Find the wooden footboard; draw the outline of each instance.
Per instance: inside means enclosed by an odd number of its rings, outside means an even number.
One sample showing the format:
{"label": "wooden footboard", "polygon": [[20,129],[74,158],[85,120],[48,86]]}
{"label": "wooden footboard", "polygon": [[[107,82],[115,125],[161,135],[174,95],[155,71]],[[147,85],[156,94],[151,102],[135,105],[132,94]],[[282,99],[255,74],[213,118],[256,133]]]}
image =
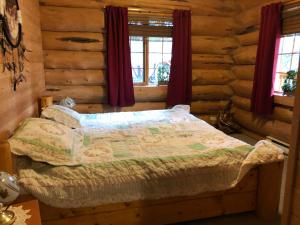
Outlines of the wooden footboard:
{"label": "wooden footboard", "polygon": [[[253,211],[257,211],[257,215],[263,219],[270,220],[275,219],[278,215],[278,209],[280,193],[280,188],[283,163],[278,161],[278,163],[264,164],[250,171],[236,187],[230,190],[219,192],[206,193],[195,196],[170,198],[166,199],[146,201],[141,201],[103,205],[89,208],[65,209],[54,208],[40,203],[41,214],[44,225],[83,225],[93,225],[97,224],[102,225],[131,225],[136,224],[149,225],[157,225],[174,223],[237,213]],[[0,170],[12,172],[12,164],[10,150],[9,146],[7,142],[0,142]]]}
{"label": "wooden footboard", "polygon": [[179,197],[166,199],[146,201],[140,201],[105,205],[91,208],[67,209],[60,209],[47,206],[43,204],[40,205],[43,222],[44,225],[52,225],[56,224],[65,225],[69,224],[76,225],[94,225],[96,224],[107,225],[111,224],[116,225],[131,225],[135,224],[152,225],[159,225],[212,217],[229,214],[251,211],[256,210],[257,194],[257,184],[259,174],[258,169],[254,169],[240,182],[238,186],[230,190],[223,192],[214,192],[188,197]]}

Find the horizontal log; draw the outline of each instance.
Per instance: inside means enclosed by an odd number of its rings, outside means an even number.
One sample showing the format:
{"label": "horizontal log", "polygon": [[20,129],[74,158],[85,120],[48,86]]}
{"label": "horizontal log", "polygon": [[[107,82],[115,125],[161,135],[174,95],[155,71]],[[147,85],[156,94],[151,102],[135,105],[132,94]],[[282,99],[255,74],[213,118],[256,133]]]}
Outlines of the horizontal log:
{"label": "horizontal log", "polygon": [[272,118],[278,120],[283,121],[287,123],[292,123],[293,115],[293,110],[291,109],[278,106],[277,105],[274,109],[272,116]]}
{"label": "horizontal log", "polygon": [[255,45],[258,43],[259,36],[259,32],[258,30],[254,30],[254,31],[244,34],[238,35],[237,37],[239,41],[239,42],[242,46]]}
{"label": "horizontal log", "polygon": [[228,105],[229,101],[196,101],[191,103],[191,113],[196,114],[215,114],[225,109],[226,106]]}
{"label": "horizontal log", "polygon": [[44,94],[45,95],[53,96],[54,101],[59,101],[67,97],[73,98],[74,99],[76,103],[106,103],[107,101],[107,96],[106,89],[102,86],[54,86],[46,85],[46,90]]}
{"label": "horizontal log", "polygon": [[193,85],[211,85],[222,84],[226,84],[234,80],[234,77],[231,71],[229,70],[220,70],[222,69],[216,70],[218,69],[212,70],[198,69],[194,69],[192,72],[192,79]]}
{"label": "horizontal log", "polygon": [[246,0],[239,0],[239,4],[242,9],[242,10],[246,10],[250,8],[256,7],[257,8],[262,5],[271,3],[272,2],[276,2],[276,0],[250,0],[252,1]]}
{"label": "horizontal log", "polygon": [[208,15],[227,16],[231,16],[235,14],[237,9],[237,4],[233,0],[229,1],[229,0],[225,4],[223,0],[211,0],[207,2],[196,2],[192,0],[179,1],[175,2],[172,0],[162,0],[156,1],[154,5],[152,0],[139,0],[138,2],[132,1],[107,0],[100,1],[90,0],[40,0],[40,4],[44,6],[57,6],[85,8],[96,8],[100,9],[107,5],[116,5],[126,7],[133,7],[148,8],[161,10],[162,9],[191,9],[194,13],[192,14]]}
{"label": "horizontal log", "polygon": [[68,51],[67,51],[46,50],[45,52],[44,50],[44,60],[45,68],[48,69],[100,69],[104,69],[106,65],[105,64],[105,58],[103,53],[101,52],[88,52]]}
{"label": "horizontal log", "polygon": [[129,107],[124,107],[118,108],[112,107],[106,104],[77,104],[74,109],[80,113],[95,113],[114,112],[118,112],[135,111],[154,110],[166,109],[166,103],[164,102],[139,102],[134,105]]}
{"label": "horizontal log", "polygon": [[236,39],[234,38],[228,37],[224,37],[204,36],[192,36],[192,52],[194,53],[215,54],[228,54],[232,51],[238,47],[238,43]]}
{"label": "horizontal log", "polygon": [[253,83],[252,81],[242,80],[238,80],[231,83],[231,86],[235,94],[241,97],[251,98],[252,96]]}
{"label": "horizontal log", "polygon": [[293,108],[295,103],[295,97],[293,96],[287,96],[275,95],[274,97],[274,101],[276,104],[288,107]]}
{"label": "horizontal log", "polygon": [[192,65],[193,69],[207,69],[211,67],[212,69],[229,68],[230,68],[233,63],[234,63],[233,60],[230,55],[219,55],[201,54],[193,54],[192,57]]}
{"label": "horizontal log", "polygon": [[[44,55],[45,68],[50,69],[101,69],[105,68],[105,61],[104,54],[100,52],[85,52],[71,51],[67,51],[45,50]],[[220,69],[215,65],[220,65],[220,68],[230,68],[233,63],[232,58],[228,55],[220,55],[198,54],[193,54],[192,59],[192,65],[194,69],[214,67],[213,68]]]}
{"label": "horizontal log", "polygon": [[[78,103],[90,104],[95,103],[107,103],[107,95],[106,88],[102,86],[53,86],[47,85],[45,95],[52,95],[55,101],[59,101],[66,97],[70,97],[74,99]],[[135,98],[136,102],[147,102],[151,101],[158,102],[166,100],[167,90],[167,86],[135,86],[134,89]]]}
{"label": "horizontal log", "polygon": [[105,71],[103,70],[80,70],[58,69],[46,69],[45,72],[45,80],[47,85],[83,85],[89,86],[90,85],[105,85],[106,83],[106,78]]}
{"label": "horizontal log", "polygon": [[266,136],[272,136],[280,140],[285,142],[289,142],[290,138],[291,130],[291,124],[276,120],[273,120],[255,116],[251,113],[242,109],[234,108],[233,110],[234,114],[234,118],[239,124],[248,129],[261,135]]}
{"label": "horizontal log", "polygon": [[[58,69],[45,69],[46,79],[46,83],[49,85],[102,85],[106,83],[106,79],[104,70],[80,70]],[[219,85],[226,84],[235,79],[230,70],[202,70],[196,69],[192,71],[193,75],[193,85]]]}
{"label": "horizontal log", "polygon": [[242,47],[235,51],[233,57],[236,64],[249,65],[253,65],[257,62],[256,61],[257,45],[252,45],[250,46],[246,46]]}
{"label": "horizontal log", "polygon": [[164,102],[139,102],[132,106],[128,107],[122,107],[122,108],[118,110],[124,112],[131,111],[136,111],[153,110],[157,110],[166,109],[166,103]]}
{"label": "horizontal log", "polygon": [[233,73],[237,79],[244,80],[250,80],[252,81],[254,79],[255,67],[254,65],[236,65],[232,67],[232,69]]}
{"label": "horizontal log", "polygon": [[164,101],[166,100],[167,92],[167,86],[135,86],[134,89],[134,93],[136,102],[149,102],[153,101],[158,102]]}
{"label": "horizontal log", "polygon": [[[272,115],[267,118],[269,118],[275,120],[284,121],[282,122],[290,123],[292,122],[293,114],[293,113],[292,109],[286,108],[279,106],[275,106],[273,111]],[[233,102],[235,106],[236,107],[250,112],[251,106],[251,101],[249,98],[245,98],[237,96],[233,96],[232,99]]]}
{"label": "horizontal log", "polygon": [[101,33],[76,32],[54,32],[44,31],[43,34],[43,49],[46,50],[60,50],[83,51],[105,51],[104,35]]}
{"label": "horizontal log", "polygon": [[230,98],[233,94],[233,92],[230,86],[226,85],[205,85],[200,86],[193,86],[192,89],[192,99],[196,101],[197,100],[225,100]]}
{"label": "horizontal log", "polygon": [[197,114],[193,115],[200,119],[208,123],[213,126],[217,125],[217,114],[207,114],[209,115],[203,114]]}
{"label": "horizontal log", "polygon": [[256,6],[243,11],[238,15],[238,19],[239,18],[241,22],[241,27],[242,25],[240,32],[241,32],[248,29],[259,25],[260,21],[260,16],[261,6],[259,5],[260,6]]}
{"label": "horizontal log", "polygon": [[192,28],[191,26],[192,31],[192,35],[200,35],[221,36],[231,36],[235,34],[239,28],[236,22],[233,18],[229,17],[204,16],[192,16]]}
{"label": "horizontal log", "polygon": [[[79,103],[85,103],[89,104],[94,103],[101,103],[106,102],[106,92],[105,87],[101,86],[57,86],[47,85],[46,95],[53,95],[56,102],[66,97],[74,98],[75,101]],[[210,85],[206,86],[194,86],[192,91],[194,100],[219,100],[228,99],[231,97],[232,91],[229,86],[217,85]],[[157,102],[166,101],[167,91],[167,86],[135,86],[134,88],[135,98],[136,102]]]}
{"label": "horizontal log", "polygon": [[74,110],[75,110],[80,113],[85,114],[98,113],[113,112],[114,110],[114,108],[106,104],[82,104],[80,103],[75,105]]}
{"label": "horizontal log", "polygon": [[232,99],[232,101],[235,107],[242,109],[246,111],[249,111],[250,113],[251,105],[251,99],[238,96],[233,96]]}
{"label": "horizontal log", "polygon": [[40,7],[41,23],[41,27],[43,31],[68,31],[77,32],[75,31],[84,32],[103,32],[104,26],[104,15],[103,11],[98,9],[76,8],[60,7],[42,6]]}

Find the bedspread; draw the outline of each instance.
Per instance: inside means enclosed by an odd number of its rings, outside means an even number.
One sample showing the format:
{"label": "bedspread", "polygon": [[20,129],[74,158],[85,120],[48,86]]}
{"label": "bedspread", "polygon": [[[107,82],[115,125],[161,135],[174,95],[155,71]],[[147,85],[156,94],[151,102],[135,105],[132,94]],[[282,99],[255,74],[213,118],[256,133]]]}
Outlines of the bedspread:
{"label": "bedspread", "polygon": [[[210,191],[220,191],[234,187],[250,169],[259,164],[279,161],[283,159],[283,155],[278,148],[266,141],[261,141],[254,146],[249,145],[225,134],[206,123],[187,113],[173,113],[167,110],[149,112],[130,113],[121,122],[117,120],[102,123],[77,130],[82,136],[81,145],[68,157],[64,156],[62,160],[55,161],[55,158],[48,158],[47,153],[41,163],[22,157],[18,159],[19,177],[19,182],[26,191],[32,194],[45,203],[52,206],[66,208],[87,207],[96,206],[102,204],[148,199],[157,199],[176,196],[188,196]],[[147,113],[151,114],[154,118],[148,120],[144,118]],[[137,118],[143,118],[141,123]]]}

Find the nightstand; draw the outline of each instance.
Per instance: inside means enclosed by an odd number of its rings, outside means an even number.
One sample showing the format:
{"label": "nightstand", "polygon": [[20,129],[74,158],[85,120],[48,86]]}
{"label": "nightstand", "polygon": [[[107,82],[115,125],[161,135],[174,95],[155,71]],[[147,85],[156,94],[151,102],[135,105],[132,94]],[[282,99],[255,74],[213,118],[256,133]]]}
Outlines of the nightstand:
{"label": "nightstand", "polygon": [[40,225],[42,224],[41,221],[39,206],[39,204],[37,200],[31,200],[29,201],[25,201],[17,204],[13,204],[13,206],[18,206],[22,205],[23,209],[30,210],[29,214],[32,215],[30,216],[32,217],[25,222],[29,225]]}

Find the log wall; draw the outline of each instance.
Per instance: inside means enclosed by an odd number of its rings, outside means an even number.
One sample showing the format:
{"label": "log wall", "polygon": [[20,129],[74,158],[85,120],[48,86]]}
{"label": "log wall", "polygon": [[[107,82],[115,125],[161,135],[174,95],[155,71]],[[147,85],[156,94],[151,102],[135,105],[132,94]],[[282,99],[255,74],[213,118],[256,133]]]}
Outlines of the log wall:
{"label": "log wall", "polygon": [[[74,98],[78,103],[76,107],[78,111],[86,113],[102,112],[115,110],[107,106],[106,89],[105,56],[105,35],[103,6],[110,4],[120,6],[147,8],[172,9],[192,9],[192,15],[193,87],[193,95],[192,112],[200,117],[213,122],[218,111],[223,109],[234,92],[229,84],[234,78],[231,68],[234,63],[231,52],[239,46],[235,36],[239,28],[233,16],[238,12],[238,6],[235,1],[231,0],[225,2],[221,0],[194,1],[190,0],[184,1],[162,0],[156,1],[155,6],[151,0],[131,1],[109,0],[100,1],[88,0],[40,0],[41,21],[45,66],[45,73],[47,94],[54,96],[55,101],[67,96]],[[165,108],[166,94],[166,86],[152,87],[140,87],[135,87],[136,104],[132,107],[126,107],[118,110],[124,111],[133,110],[160,109]]]}
{"label": "log wall", "polygon": [[232,71],[235,77],[235,81],[230,84],[234,92],[234,96],[232,98],[234,104],[235,120],[246,129],[264,136],[270,135],[283,141],[289,142],[291,130],[291,123],[293,112],[293,99],[288,99],[288,97],[276,97],[275,100],[276,105],[272,116],[265,118],[254,116],[250,111],[250,101],[252,93],[256,54],[259,32],[260,14],[260,10],[263,5],[273,2],[269,0],[257,0],[249,1],[244,0],[240,1],[239,0],[241,11],[236,17],[237,23],[240,25],[236,37],[239,43],[239,48],[235,50],[233,54],[234,66],[232,67]]}
{"label": "log wall", "polygon": [[7,71],[1,73],[0,80],[0,100],[1,104],[0,111],[0,131],[13,131],[17,126],[21,120],[29,116],[31,116],[37,113],[37,100],[41,93],[45,87],[44,74],[43,57],[39,10],[39,4],[38,0],[20,0],[19,2],[22,13],[23,19],[24,44],[29,51],[26,54],[24,74],[28,81],[19,85],[16,92],[13,91],[11,82],[12,74]]}

